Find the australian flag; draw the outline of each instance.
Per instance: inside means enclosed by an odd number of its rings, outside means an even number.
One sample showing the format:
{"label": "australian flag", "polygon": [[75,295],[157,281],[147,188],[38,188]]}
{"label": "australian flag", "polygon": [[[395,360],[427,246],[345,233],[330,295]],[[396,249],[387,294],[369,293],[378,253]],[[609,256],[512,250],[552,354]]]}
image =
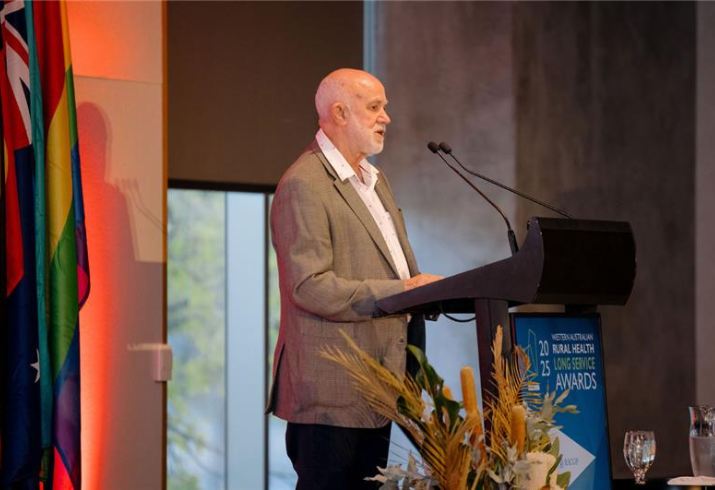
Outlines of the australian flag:
{"label": "australian flag", "polygon": [[29,62],[25,9],[21,0],[3,3],[0,24],[2,39],[0,81],[0,99],[2,103],[2,130],[6,152],[6,173],[2,196],[5,215],[5,297],[4,319],[0,333],[0,431],[1,440],[0,488],[38,488],[42,454],[39,332],[38,325],[38,304],[45,299],[38,295],[36,262],[35,193],[35,161],[32,140],[30,111]]}

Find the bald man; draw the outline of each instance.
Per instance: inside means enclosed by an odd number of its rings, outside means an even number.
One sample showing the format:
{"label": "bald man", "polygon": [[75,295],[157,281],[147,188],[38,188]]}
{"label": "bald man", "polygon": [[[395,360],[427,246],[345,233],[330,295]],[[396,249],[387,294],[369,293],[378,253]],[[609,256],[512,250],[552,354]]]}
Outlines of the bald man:
{"label": "bald man", "polygon": [[340,69],[323,78],[314,97],[320,126],[314,141],[285,173],[277,187],[271,210],[272,239],[277,254],[281,300],[281,326],[274,357],[273,383],[268,410],[288,422],[286,437],[287,452],[298,475],[297,489],[375,489],[377,485],[363,478],[376,475],[378,466],[386,466],[390,429],[389,421],[373,412],[359,395],[345,369],[320,357],[319,350],[329,345],[348,350],[340,330],[348,333],[359,346],[396,373],[406,369],[406,344],[411,343],[424,348],[424,319],[416,316],[376,317],[376,300],[440,279],[438,275],[420,274],[406,234],[405,224],[384,173],[365,159],[382,151],[390,118],[387,113],[385,89],[378,79],[362,70]]}

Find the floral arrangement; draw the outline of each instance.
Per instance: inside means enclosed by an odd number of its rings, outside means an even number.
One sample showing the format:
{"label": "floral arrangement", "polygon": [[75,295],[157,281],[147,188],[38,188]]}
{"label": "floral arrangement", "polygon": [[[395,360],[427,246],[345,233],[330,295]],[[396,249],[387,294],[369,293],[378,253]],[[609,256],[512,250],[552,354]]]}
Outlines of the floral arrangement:
{"label": "floral arrangement", "polygon": [[494,359],[492,377],[496,394],[486,405],[482,414],[478,407],[472,367],[461,368],[463,402],[455,400],[452,391],[429,363],[424,353],[414,346],[408,346],[421,368],[415,377],[393,373],[363,351],[343,332],[351,352],[346,352],[334,347],[325,348],[320,355],[339,364],[348,370],[359,391],[373,410],[401,426],[416,443],[422,462],[418,462],[411,454],[406,468],[396,465],[378,469],[381,473],[369,479],[383,483],[381,489],[396,489],[489,490],[493,489],[562,490],[568,486],[570,473],[556,473],[561,459],[558,438],[552,438],[549,433],[555,428],[554,415],[560,412],[577,413],[575,405],[561,406],[569,391],[564,392],[557,397],[555,392],[542,396],[533,390],[529,356],[520,347],[516,346],[510,359],[501,356],[503,332],[499,325],[492,347]]}

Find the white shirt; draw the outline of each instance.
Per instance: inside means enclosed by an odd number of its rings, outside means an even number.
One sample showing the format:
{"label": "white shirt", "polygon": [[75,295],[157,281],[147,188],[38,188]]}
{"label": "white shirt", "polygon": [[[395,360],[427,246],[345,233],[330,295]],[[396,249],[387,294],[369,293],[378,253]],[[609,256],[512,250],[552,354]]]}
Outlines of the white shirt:
{"label": "white shirt", "polygon": [[410,278],[409,268],[402,248],[399,241],[393,221],[376,192],[375,187],[378,180],[379,171],[364,158],[359,165],[364,182],[361,182],[356,173],[340,152],[332,143],[321,129],[316,133],[316,140],[321,150],[341,181],[348,179],[370,212],[386,243],[392,259],[397,268],[400,278],[404,280]]}

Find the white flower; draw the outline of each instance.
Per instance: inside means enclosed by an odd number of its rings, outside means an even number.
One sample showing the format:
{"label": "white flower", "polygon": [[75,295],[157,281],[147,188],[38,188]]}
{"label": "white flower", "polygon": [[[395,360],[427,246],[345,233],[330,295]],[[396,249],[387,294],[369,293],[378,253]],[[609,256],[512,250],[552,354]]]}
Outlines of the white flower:
{"label": "white flower", "polygon": [[529,464],[529,468],[527,473],[528,479],[519,478],[519,488],[526,490],[539,490],[546,486],[552,490],[562,490],[557,483],[557,472],[553,471],[549,477],[549,481],[547,483],[547,475],[556,462],[556,458],[551,454],[540,452],[531,452],[526,454],[526,460]]}
{"label": "white flower", "polygon": [[436,483],[431,478],[429,474],[423,475],[419,473],[416,460],[410,451],[407,469],[403,470],[401,464],[390,465],[385,468],[378,467],[380,474],[373,477],[363,478],[367,481],[376,481],[382,483],[379,490],[405,490],[409,489],[422,490],[428,490],[435,487]]}

